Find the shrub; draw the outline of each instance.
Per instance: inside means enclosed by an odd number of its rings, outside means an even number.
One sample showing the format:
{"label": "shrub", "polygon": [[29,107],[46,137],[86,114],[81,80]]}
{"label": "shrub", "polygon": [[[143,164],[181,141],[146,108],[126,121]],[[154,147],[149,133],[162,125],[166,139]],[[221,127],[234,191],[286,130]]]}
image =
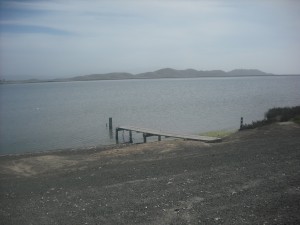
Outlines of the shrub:
{"label": "shrub", "polygon": [[275,121],[283,122],[286,121],[290,120],[294,118],[298,115],[300,115],[300,106],[295,106],[297,107],[291,107],[277,108],[273,108],[269,110],[269,111],[265,113],[265,117],[266,119],[274,122]]}
{"label": "shrub", "polygon": [[300,124],[300,115],[296,116],[294,119],[293,117],[293,122]]}
{"label": "shrub", "polygon": [[244,124],[240,130],[248,129],[252,129],[254,128],[263,126],[271,123],[272,122],[266,119],[263,120],[256,121],[252,121],[252,123],[250,124]]}
{"label": "shrub", "polygon": [[283,122],[291,120],[298,122],[300,117],[300,106],[296,106],[294,107],[274,108],[268,110],[265,114],[265,119],[257,121],[253,121],[252,124],[244,124],[241,128],[240,130],[251,129],[258,127],[259,127],[275,122]]}

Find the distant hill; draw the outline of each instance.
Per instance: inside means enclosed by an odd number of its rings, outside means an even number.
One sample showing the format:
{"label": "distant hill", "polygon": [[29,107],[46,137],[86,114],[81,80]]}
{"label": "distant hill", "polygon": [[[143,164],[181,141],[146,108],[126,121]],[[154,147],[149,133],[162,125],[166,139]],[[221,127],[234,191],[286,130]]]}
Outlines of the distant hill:
{"label": "distant hill", "polygon": [[56,82],[79,81],[83,81],[104,80],[113,80],[136,79],[149,79],[172,78],[189,78],[212,77],[232,77],[255,76],[272,76],[275,74],[266,73],[256,69],[237,69],[227,72],[220,70],[211,70],[207,71],[203,70],[188,69],[182,70],[178,70],[170,68],[166,68],[155,71],[137,74],[126,73],[124,72],[117,73],[97,74],[86,75],[67,78],[54,79],[42,80],[33,79],[27,80],[15,80],[13,81],[1,80],[0,83],[27,83],[50,82]]}
{"label": "distant hill", "polygon": [[149,79],[172,78],[189,78],[210,77],[216,77],[239,76],[259,76],[274,75],[272,74],[266,73],[259,70],[253,69],[238,69],[227,72],[221,70],[199,71],[194,69],[178,70],[170,68],[166,68],[151,72],[142,73],[134,75],[129,73],[118,73],[98,74],[88,75],[75,77],[68,79],[73,81],[94,80],[109,80],[132,79]]}
{"label": "distant hill", "polygon": [[266,73],[259,70],[253,69],[238,69],[227,72],[225,72],[221,70],[199,71],[193,69],[179,70],[172,69],[168,68],[164,69],[158,70],[157,71],[138,74],[134,77],[139,78],[187,78],[208,77],[214,77],[235,76],[259,76],[274,75],[272,74]]}
{"label": "distant hill", "polygon": [[169,68],[164,68],[166,69],[163,69],[152,72],[143,73],[135,75],[136,78],[146,78],[150,79],[157,78],[195,78],[199,77],[216,76],[225,76],[226,74],[225,72],[220,70],[204,71],[199,71],[192,69],[181,70],[177,70]]}
{"label": "distant hill", "polygon": [[75,81],[95,80],[115,80],[128,79],[132,79],[133,75],[129,73],[110,73],[106,74],[96,74],[80,76],[75,77],[71,78],[70,79],[70,80]]}
{"label": "distant hill", "polygon": [[228,75],[233,76],[256,76],[265,75],[263,76],[268,75],[274,75],[272,74],[263,72],[259,70],[255,69],[236,69],[234,70],[233,70],[229,72],[227,72]]}

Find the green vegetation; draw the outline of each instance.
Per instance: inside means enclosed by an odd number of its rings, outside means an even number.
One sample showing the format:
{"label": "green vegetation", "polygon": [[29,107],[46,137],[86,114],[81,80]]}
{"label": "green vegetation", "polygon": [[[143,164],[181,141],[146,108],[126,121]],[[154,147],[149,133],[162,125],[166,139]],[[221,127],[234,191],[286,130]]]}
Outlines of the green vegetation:
{"label": "green vegetation", "polygon": [[211,131],[200,134],[204,136],[214,137],[223,138],[228,136],[234,133],[236,131],[223,130],[219,130],[221,131]]}
{"label": "green vegetation", "polygon": [[298,124],[300,124],[300,115],[299,115],[295,117],[294,117],[292,121]]}
{"label": "green vegetation", "polygon": [[240,130],[251,129],[269,124],[276,122],[281,122],[292,121],[300,124],[300,106],[296,106],[294,107],[272,108],[265,113],[265,119],[257,121],[253,121],[252,124],[244,124]]}
{"label": "green vegetation", "polygon": [[267,120],[283,122],[288,121],[295,118],[295,117],[300,116],[300,106],[295,106],[297,107],[291,107],[277,108],[273,108],[268,111],[265,115],[265,117]]}

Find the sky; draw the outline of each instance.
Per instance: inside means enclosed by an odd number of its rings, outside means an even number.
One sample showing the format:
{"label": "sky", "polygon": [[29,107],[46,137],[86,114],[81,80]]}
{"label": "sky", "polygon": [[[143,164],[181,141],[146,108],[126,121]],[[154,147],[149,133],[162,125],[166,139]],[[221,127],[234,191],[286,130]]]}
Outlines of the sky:
{"label": "sky", "polygon": [[235,69],[259,69],[265,72],[280,74],[300,74],[300,1],[296,0],[107,0],[0,0],[0,77],[7,79],[48,78],[69,77],[81,75],[117,72],[127,72],[135,74],[143,72],[153,71],[163,68],[209,70],[217,69],[228,71]]}

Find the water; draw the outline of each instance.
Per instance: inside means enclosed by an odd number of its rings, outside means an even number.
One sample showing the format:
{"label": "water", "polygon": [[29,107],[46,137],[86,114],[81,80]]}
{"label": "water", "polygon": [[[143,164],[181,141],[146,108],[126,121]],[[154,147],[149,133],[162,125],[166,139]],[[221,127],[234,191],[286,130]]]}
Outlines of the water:
{"label": "water", "polygon": [[[300,105],[300,77],[282,77],[216,78],[178,79],[138,80],[103,81],[83,82],[24,84],[1,85],[0,112],[0,154],[32,152],[68,148],[78,148],[114,144],[114,140],[106,126],[108,119],[112,116],[114,127],[121,125],[128,125],[174,132],[182,132],[192,134],[197,134],[208,131],[226,129],[238,129],[241,115],[247,124],[254,120],[263,119],[265,113],[269,108]],[[142,141],[141,134],[134,134],[134,142]],[[128,136],[125,132],[124,140],[128,142]]]}

